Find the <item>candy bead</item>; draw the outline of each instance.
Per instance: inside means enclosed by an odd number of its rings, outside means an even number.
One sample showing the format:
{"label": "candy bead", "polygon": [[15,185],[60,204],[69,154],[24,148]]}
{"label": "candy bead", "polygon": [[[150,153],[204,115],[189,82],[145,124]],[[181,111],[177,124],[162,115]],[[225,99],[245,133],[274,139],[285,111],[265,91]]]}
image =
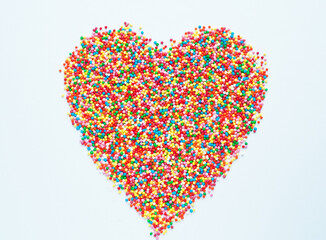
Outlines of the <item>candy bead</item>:
{"label": "candy bead", "polygon": [[140,34],[132,30],[131,24],[126,23],[117,30],[108,30],[106,26],[102,28],[95,28],[90,36],[80,36],[80,43],[64,62],[64,81],[67,101],[70,107],[69,115],[72,125],[81,133],[81,142],[87,149],[96,166],[107,178],[113,182],[119,193],[126,192],[125,201],[145,218],[152,229],[150,235],[156,238],[173,228],[172,224],[183,219],[187,212],[195,212],[194,205],[197,199],[213,196],[212,192],[219,178],[225,178],[232,164],[238,157],[241,149],[247,147],[247,136],[252,132],[257,132],[257,126],[262,120],[261,111],[267,90],[265,86],[267,81],[266,55],[260,56],[244,39],[225,28],[215,29],[210,26],[199,26],[192,32],[185,33],[180,42],[170,39],[170,47],[145,37],[141,27]]}

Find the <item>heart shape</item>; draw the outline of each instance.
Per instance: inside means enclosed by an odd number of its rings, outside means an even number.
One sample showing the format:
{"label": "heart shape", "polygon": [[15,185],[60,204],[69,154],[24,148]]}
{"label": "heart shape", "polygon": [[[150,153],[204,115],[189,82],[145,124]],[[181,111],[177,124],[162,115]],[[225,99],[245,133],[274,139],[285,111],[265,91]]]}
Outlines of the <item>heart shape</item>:
{"label": "heart shape", "polygon": [[86,146],[92,159],[97,166],[107,177],[118,185],[118,190],[125,190],[127,197],[126,201],[146,219],[154,231],[155,238],[172,226],[173,222],[183,219],[186,212],[191,211],[195,200],[205,196],[213,190],[218,178],[225,177],[232,163],[238,156],[240,149],[246,145],[245,140],[251,131],[256,131],[255,124],[259,122],[261,108],[266,93],[265,85],[267,76],[266,59],[253,51],[252,47],[246,44],[245,40],[224,28],[217,29],[202,27],[196,28],[194,32],[186,32],[178,45],[173,40],[171,46],[166,52],[167,47],[155,42],[151,45],[151,40],[131,30],[131,25],[126,24],[117,30],[95,29],[90,37],[81,37],[81,47],[75,50],[64,63],[65,84],[67,93],[66,99],[70,106],[70,115],[72,123],[81,133],[81,143]]}

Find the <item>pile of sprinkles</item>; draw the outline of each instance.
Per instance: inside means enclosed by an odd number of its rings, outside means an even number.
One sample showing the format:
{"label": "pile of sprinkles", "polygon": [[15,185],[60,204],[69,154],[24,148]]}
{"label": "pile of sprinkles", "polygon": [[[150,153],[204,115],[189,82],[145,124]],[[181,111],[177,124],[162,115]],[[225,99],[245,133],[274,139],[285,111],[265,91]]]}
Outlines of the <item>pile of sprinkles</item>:
{"label": "pile of sprinkles", "polygon": [[173,227],[173,223],[182,220],[187,212],[192,212],[195,200],[210,195],[218,179],[226,176],[233,161],[237,159],[241,148],[246,148],[248,134],[257,130],[255,126],[262,119],[261,110],[266,91],[265,87],[267,75],[266,60],[265,56],[253,51],[252,46],[248,45],[244,39],[225,28],[199,27],[191,32],[186,32],[179,43],[171,39],[170,47],[145,37],[143,31],[139,34],[132,30],[132,25],[126,23],[117,30],[110,30],[106,27],[94,29],[89,37],[81,37],[80,47],[76,47],[64,63],[64,79],[67,101],[70,107],[70,116],[72,124],[81,134],[81,144],[86,146],[92,159],[97,166],[116,186],[119,191],[124,190],[126,194],[126,201],[147,220],[153,231],[151,235],[157,238]]}

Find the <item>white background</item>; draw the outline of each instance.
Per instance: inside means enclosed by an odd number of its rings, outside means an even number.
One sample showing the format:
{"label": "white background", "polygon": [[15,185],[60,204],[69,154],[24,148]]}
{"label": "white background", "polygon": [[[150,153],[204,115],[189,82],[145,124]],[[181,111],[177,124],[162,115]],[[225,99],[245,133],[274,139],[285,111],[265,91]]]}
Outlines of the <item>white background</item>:
{"label": "white background", "polygon": [[325,1],[288,1],[284,0],[258,1],[251,0],[225,1],[111,1],[107,0],[75,1],[58,0],[54,1],[1,1],[0,10],[0,108],[0,240],[82,240],[151,239],[147,222],[125,203],[124,199],[97,170],[88,156],[87,151],[79,142],[79,133],[73,128],[67,115],[68,105],[61,96],[64,92],[63,77],[58,72],[67,56],[79,42],[80,35],[89,35],[93,28],[107,25],[111,29],[119,27],[126,21],[144,29],[145,35],[157,41],[180,38],[183,33],[201,25],[220,27],[224,26],[241,35],[259,51],[267,53],[269,72],[268,94],[263,111],[264,119],[256,134],[250,136],[249,147],[244,156],[234,163],[227,178],[217,184],[213,198],[207,198],[196,202],[196,212],[189,215],[162,239],[175,240],[211,239],[228,240],[276,240],[326,239],[325,137],[326,109],[325,48],[326,34]]}

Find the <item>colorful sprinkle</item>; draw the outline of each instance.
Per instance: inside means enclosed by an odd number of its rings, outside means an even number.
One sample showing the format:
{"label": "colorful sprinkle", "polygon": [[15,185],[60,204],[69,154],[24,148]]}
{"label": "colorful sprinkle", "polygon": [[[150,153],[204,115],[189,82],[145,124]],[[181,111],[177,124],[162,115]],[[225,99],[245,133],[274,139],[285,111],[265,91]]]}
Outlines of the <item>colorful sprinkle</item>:
{"label": "colorful sprinkle", "polygon": [[67,101],[70,107],[69,115],[73,125],[81,134],[81,144],[86,146],[92,159],[97,166],[116,186],[119,191],[123,190],[126,194],[126,201],[147,220],[153,231],[151,235],[157,238],[161,234],[173,228],[173,223],[182,220],[187,212],[194,212],[193,206],[196,200],[210,195],[218,179],[226,176],[233,161],[237,159],[240,149],[247,147],[246,137],[257,130],[256,125],[262,119],[261,110],[267,89],[265,87],[267,75],[266,60],[265,56],[260,56],[244,39],[225,28],[218,29],[200,26],[192,32],[186,32],[179,43],[172,39],[169,47],[145,37],[143,33],[139,34],[133,31],[130,24],[126,23],[116,31],[105,28],[95,28],[90,37],[81,37],[80,47],[76,48],[64,62],[64,79]]}

